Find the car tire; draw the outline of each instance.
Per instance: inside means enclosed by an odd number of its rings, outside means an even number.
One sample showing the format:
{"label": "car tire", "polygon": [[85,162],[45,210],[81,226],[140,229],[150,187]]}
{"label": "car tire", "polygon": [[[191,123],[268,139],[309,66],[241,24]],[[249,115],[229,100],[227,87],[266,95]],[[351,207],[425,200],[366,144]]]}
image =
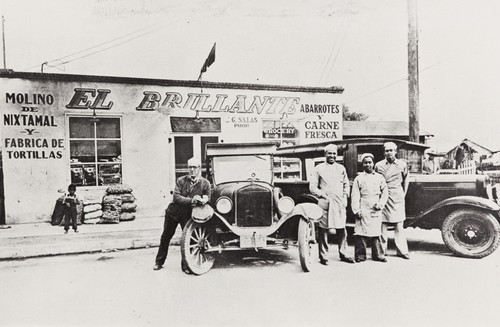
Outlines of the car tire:
{"label": "car tire", "polygon": [[471,209],[460,209],[453,212],[446,217],[443,223],[441,231],[443,240],[450,250],[457,255],[470,258],[482,258],[494,252],[498,247],[500,240],[500,225],[493,215],[487,212]]}
{"label": "car tire", "polygon": [[183,230],[181,240],[181,246],[182,266],[185,273],[191,273],[197,275],[201,275],[209,271],[212,267],[215,261],[215,252],[206,252],[207,249],[217,244],[215,231],[210,224],[199,224],[190,219]]}
{"label": "car tire", "polygon": [[299,221],[298,232],[298,239],[299,257],[301,266],[304,272],[310,272],[312,267],[313,248],[315,239],[314,230],[313,226],[314,222],[302,218],[301,217]]}

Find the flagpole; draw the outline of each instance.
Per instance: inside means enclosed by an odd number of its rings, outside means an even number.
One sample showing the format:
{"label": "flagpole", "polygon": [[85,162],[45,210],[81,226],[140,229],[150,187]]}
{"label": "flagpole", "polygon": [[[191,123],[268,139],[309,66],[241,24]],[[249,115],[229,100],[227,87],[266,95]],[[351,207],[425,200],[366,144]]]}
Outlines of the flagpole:
{"label": "flagpole", "polygon": [[201,93],[203,93],[203,89],[202,84],[203,80],[202,79],[202,74],[200,71],[200,75],[198,79],[198,80],[200,83],[200,87]]}

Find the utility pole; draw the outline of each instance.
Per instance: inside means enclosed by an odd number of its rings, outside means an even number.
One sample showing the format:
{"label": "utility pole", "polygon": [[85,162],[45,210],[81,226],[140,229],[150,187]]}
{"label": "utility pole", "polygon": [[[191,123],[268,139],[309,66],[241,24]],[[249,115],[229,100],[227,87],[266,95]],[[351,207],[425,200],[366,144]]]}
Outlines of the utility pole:
{"label": "utility pole", "polygon": [[418,58],[418,41],[417,6],[416,4],[417,0],[408,0],[408,57],[408,72],[409,94],[409,141],[419,143],[419,81]]}
{"label": "utility pole", "polygon": [[3,50],[3,65],[4,71],[6,68],[6,58],[5,41],[5,33],[4,24],[5,20],[3,14],[2,16],[2,32]]}

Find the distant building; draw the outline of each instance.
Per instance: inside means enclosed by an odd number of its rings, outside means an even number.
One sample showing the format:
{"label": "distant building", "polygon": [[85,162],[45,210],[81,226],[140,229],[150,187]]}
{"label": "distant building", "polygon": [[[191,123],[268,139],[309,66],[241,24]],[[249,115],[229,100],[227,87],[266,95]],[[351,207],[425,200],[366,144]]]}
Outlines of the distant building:
{"label": "distant building", "polygon": [[482,162],[485,159],[491,156],[493,152],[490,150],[468,139],[465,139],[456,146],[447,152],[445,158],[453,162],[453,167],[455,167],[465,160],[472,160],[478,164]]}
{"label": "distant building", "polygon": [[[409,141],[409,127],[408,122],[402,121],[343,121],[343,133],[344,139],[348,139],[366,137],[394,138]],[[427,141],[435,135],[423,130],[420,130],[419,137],[419,143],[427,144]]]}

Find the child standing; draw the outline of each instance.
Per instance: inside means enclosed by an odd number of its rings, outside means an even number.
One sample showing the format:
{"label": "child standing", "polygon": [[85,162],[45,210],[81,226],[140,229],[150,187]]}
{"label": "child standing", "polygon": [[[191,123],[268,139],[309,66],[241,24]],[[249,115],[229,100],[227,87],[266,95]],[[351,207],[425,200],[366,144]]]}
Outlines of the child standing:
{"label": "child standing", "polygon": [[68,186],[68,194],[64,195],[63,203],[65,206],[64,224],[65,234],[67,234],[69,229],[70,220],[71,220],[72,226],[75,233],[78,233],[77,226],[77,204],[80,202],[76,195],[76,187],[73,183]]}

